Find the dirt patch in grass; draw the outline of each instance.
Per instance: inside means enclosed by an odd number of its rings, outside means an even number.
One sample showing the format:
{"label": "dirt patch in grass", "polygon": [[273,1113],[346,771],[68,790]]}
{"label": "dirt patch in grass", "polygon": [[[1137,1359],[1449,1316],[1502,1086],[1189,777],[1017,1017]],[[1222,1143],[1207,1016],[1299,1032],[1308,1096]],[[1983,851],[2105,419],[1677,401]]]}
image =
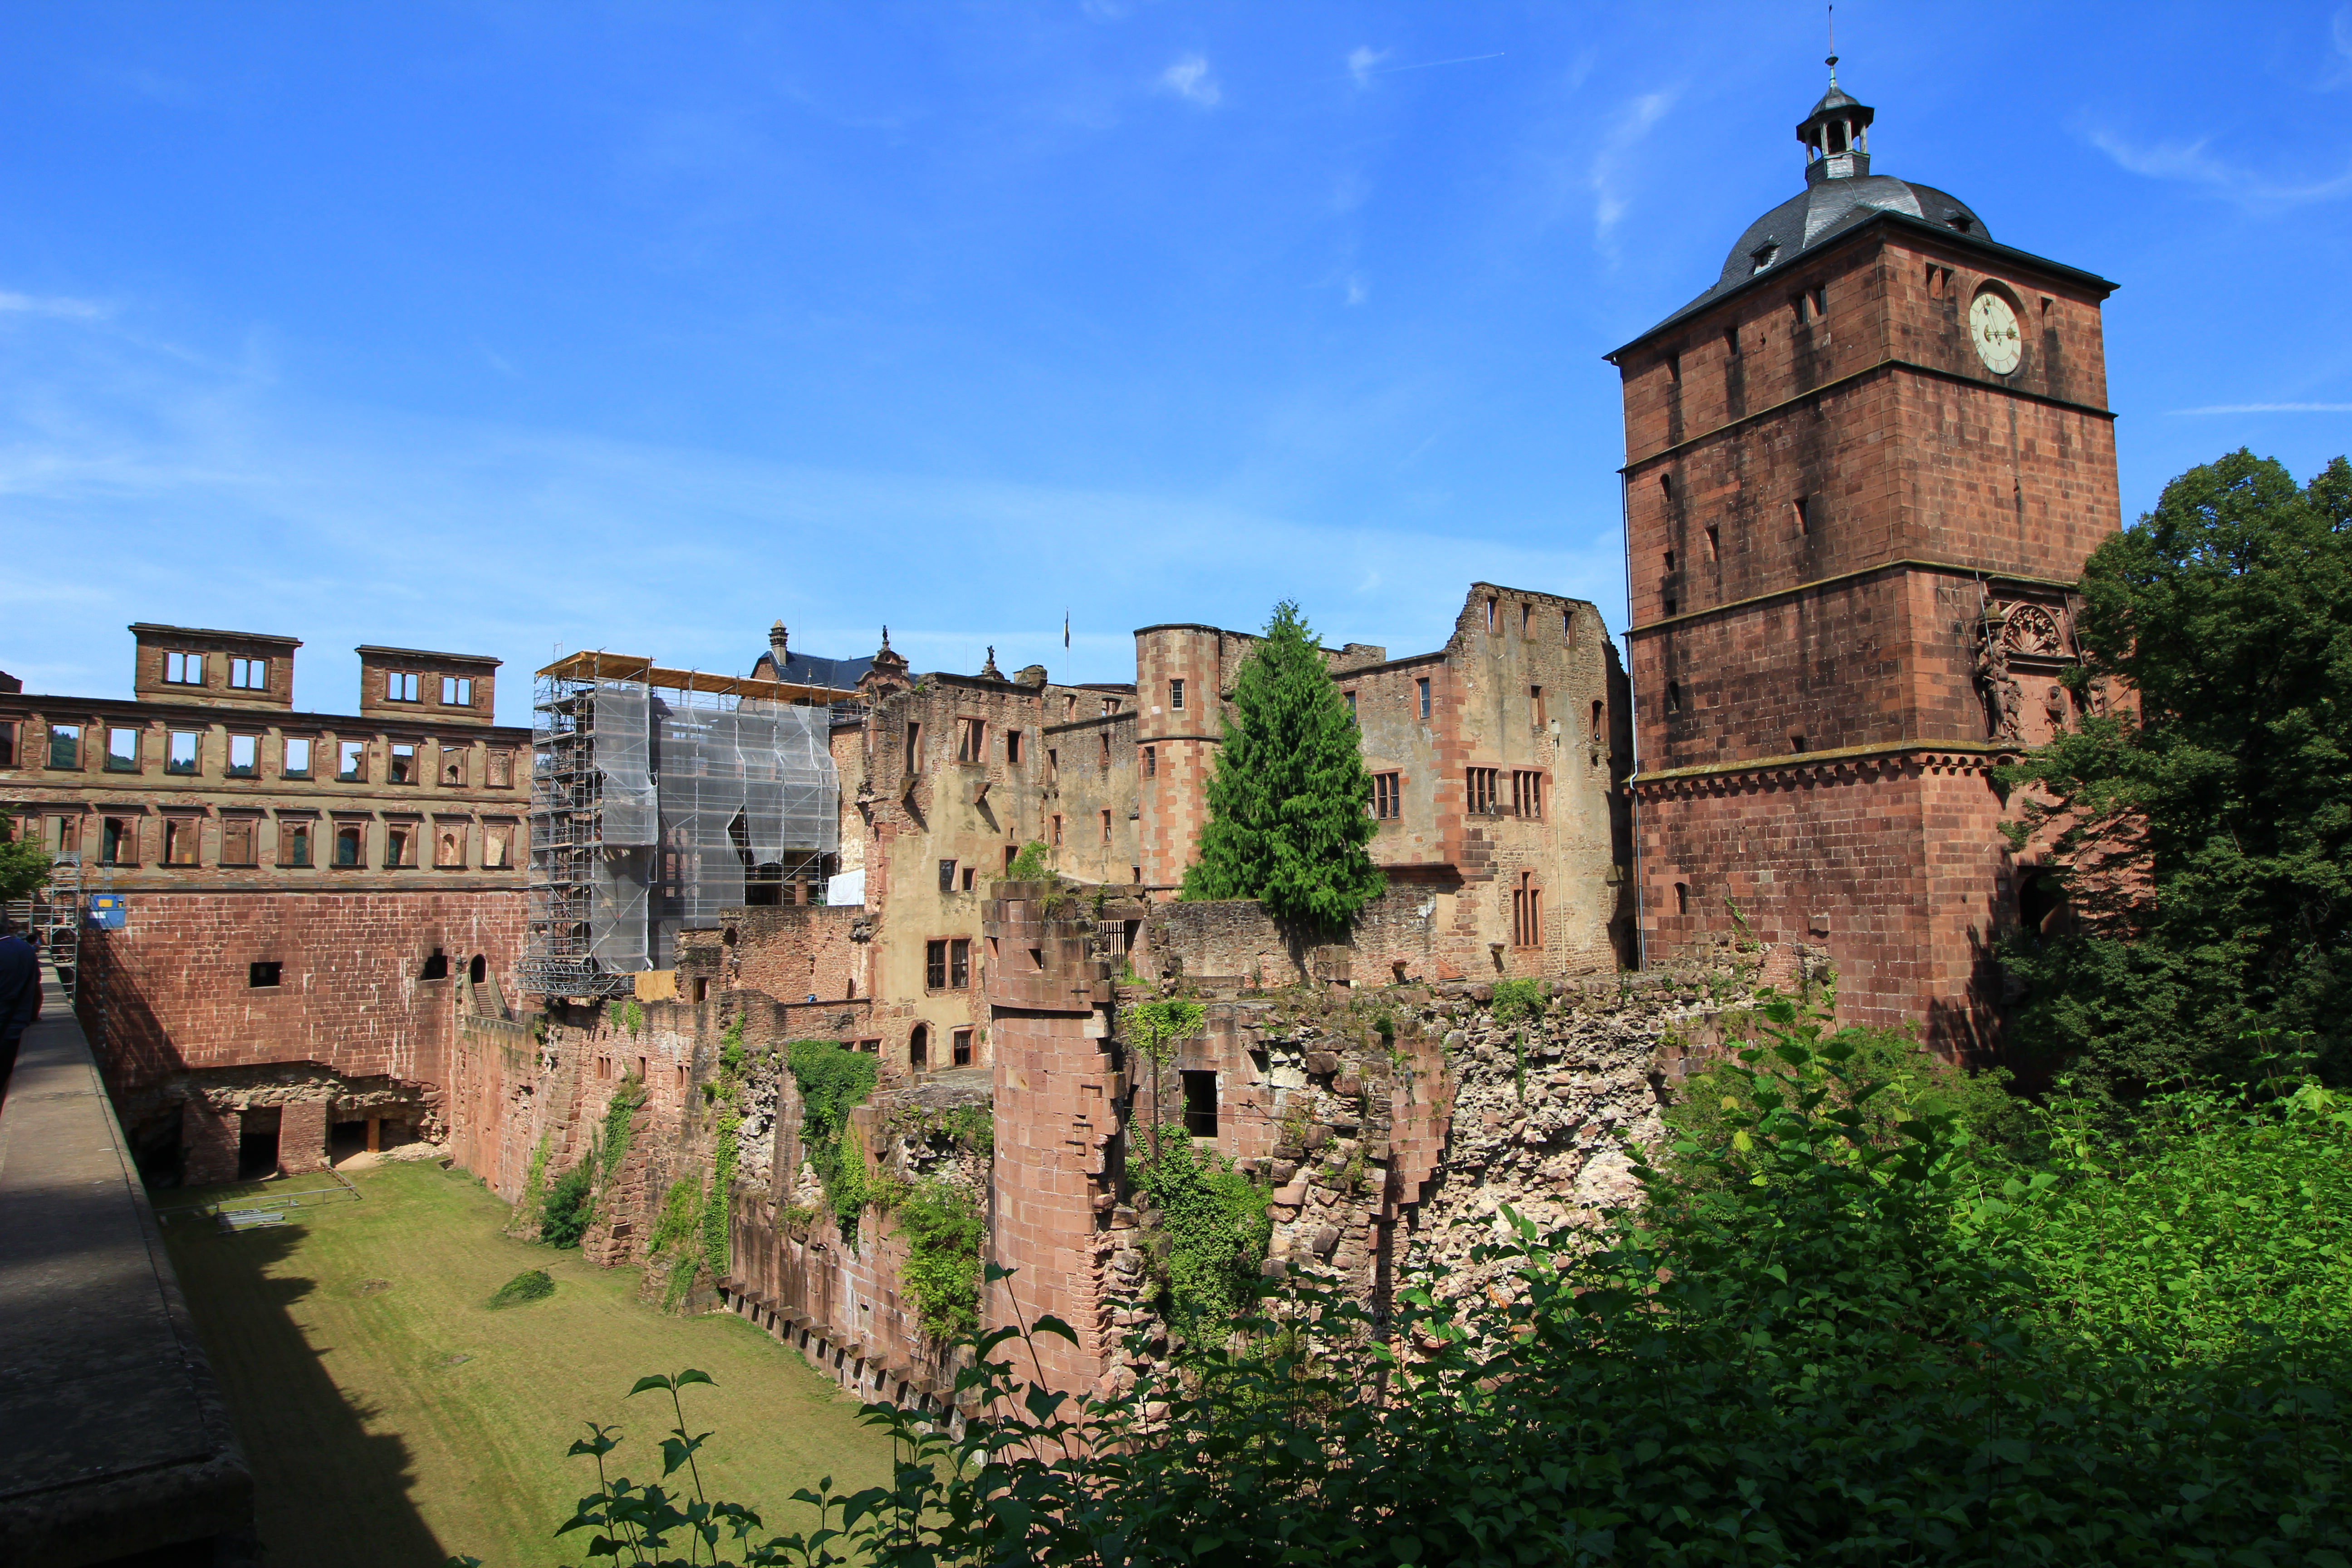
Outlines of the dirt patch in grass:
{"label": "dirt patch in grass", "polygon": [[[704,1472],[716,1492],[758,1508],[772,1531],[813,1522],[789,1494],[828,1473],[845,1489],[887,1480],[887,1441],[856,1422],[857,1405],[773,1339],[734,1316],[667,1319],[635,1302],[635,1270],[598,1270],[577,1257],[502,1237],[507,1210],[464,1173],[404,1162],[353,1174],[362,1200],[293,1212],[287,1226],[230,1235],[191,1216],[164,1226],[173,1260],[257,1476],[261,1534],[272,1563],[417,1568],[465,1552],[498,1568],[577,1563],[582,1552],[551,1533],[593,1481],[593,1468],[562,1453],[588,1420],[620,1424],[627,1440],[614,1458],[627,1475],[657,1474],[667,1403],[623,1397],[639,1375],[695,1366],[710,1373],[719,1386],[688,1393],[695,1430],[715,1430]],[[503,1283],[530,1268],[546,1268],[558,1288],[525,1310],[492,1311],[486,1303]]]}

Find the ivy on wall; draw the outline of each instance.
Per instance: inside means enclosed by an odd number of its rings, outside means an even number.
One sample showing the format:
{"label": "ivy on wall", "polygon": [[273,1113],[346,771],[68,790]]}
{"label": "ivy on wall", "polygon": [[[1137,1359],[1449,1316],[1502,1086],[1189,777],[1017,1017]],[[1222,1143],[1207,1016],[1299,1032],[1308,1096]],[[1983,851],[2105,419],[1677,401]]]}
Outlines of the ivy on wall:
{"label": "ivy on wall", "polygon": [[858,1215],[871,1194],[862,1152],[845,1136],[850,1112],[867,1100],[877,1083],[877,1070],[874,1058],[833,1041],[803,1040],[790,1045],[788,1061],[802,1100],[801,1140],[807,1162],[814,1168],[845,1237],[854,1240]]}

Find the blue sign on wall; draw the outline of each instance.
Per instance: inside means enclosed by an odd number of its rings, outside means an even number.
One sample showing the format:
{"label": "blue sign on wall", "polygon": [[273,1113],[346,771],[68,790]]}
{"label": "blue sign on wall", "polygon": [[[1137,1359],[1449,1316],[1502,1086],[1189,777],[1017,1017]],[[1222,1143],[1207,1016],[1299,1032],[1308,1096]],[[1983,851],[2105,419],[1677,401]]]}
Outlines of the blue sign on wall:
{"label": "blue sign on wall", "polygon": [[128,903],[122,894],[99,893],[91,896],[86,918],[88,924],[108,930],[120,930],[125,927]]}

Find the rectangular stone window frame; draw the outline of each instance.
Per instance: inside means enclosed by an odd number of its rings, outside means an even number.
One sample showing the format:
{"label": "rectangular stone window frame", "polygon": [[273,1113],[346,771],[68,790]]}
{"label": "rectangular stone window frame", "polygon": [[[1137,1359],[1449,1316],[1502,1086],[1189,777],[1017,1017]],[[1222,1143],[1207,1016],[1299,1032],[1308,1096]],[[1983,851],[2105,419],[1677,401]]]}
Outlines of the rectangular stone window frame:
{"label": "rectangular stone window frame", "polygon": [[310,868],[314,863],[313,837],[316,826],[314,819],[280,816],[278,827],[278,866],[288,868]]}
{"label": "rectangular stone window frame", "polygon": [[940,991],[947,989],[949,939],[929,939],[925,945],[925,988],[929,991]]}
{"label": "rectangular stone window frame", "polygon": [[311,737],[288,736],[283,738],[281,776],[288,779],[306,780],[311,777],[316,742]]}
{"label": "rectangular stone window frame", "polygon": [[1180,1069],[1179,1074],[1184,1107],[1186,1134],[1196,1140],[1213,1140],[1219,1135],[1217,1073],[1212,1069]]}
{"label": "rectangular stone window frame", "polygon": [[956,759],[960,764],[981,764],[986,762],[986,723],[983,719],[967,716],[956,719],[957,752]]}
{"label": "rectangular stone window frame", "polygon": [[221,821],[220,844],[217,864],[224,867],[255,867],[258,865],[257,853],[259,817],[245,816],[224,816]]}
{"label": "rectangular stone window frame", "polygon": [[339,741],[337,744],[338,763],[336,776],[337,782],[363,783],[367,781],[368,743],[361,741]]}
{"label": "rectangular stone window frame", "polygon": [[939,889],[942,894],[955,891],[958,861],[950,858],[943,858],[938,861]]}
{"label": "rectangular stone window frame", "polygon": [[1058,848],[1063,843],[1063,818],[1059,814],[1050,816],[1050,846]]}
{"label": "rectangular stone window frame", "polygon": [[509,748],[491,748],[486,754],[487,786],[494,788],[511,788],[513,784],[513,753]]}
{"label": "rectangular stone window frame", "polygon": [[229,659],[228,687],[233,689],[267,692],[268,685],[268,660],[265,658],[233,657]]}
{"label": "rectangular stone window frame", "polygon": [[1524,819],[1541,820],[1543,816],[1544,775],[1540,771],[1515,770],[1512,775],[1514,813]]}
{"label": "rectangular stone window frame", "polygon": [[414,869],[417,864],[417,842],[422,824],[406,820],[386,823],[385,827],[383,869]]}
{"label": "rectangular stone window frame", "polygon": [[957,938],[950,940],[949,964],[949,988],[959,990],[969,989],[971,984],[971,940],[964,938]]}
{"label": "rectangular stone window frame", "polygon": [[164,817],[163,851],[160,865],[174,868],[192,868],[201,865],[201,842],[203,817],[192,816],[174,815]]}
{"label": "rectangular stone window frame", "polygon": [[192,776],[199,773],[201,766],[203,732],[199,731],[169,731],[167,734],[167,744],[164,772],[168,774]]}
{"label": "rectangular stone window frame", "polygon": [[951,1064],[956,1067],[971,1067],[973,1063],[973,1029],[967,1027],[951,1030]]}
{"label": "rectangular stone window frame", "polygon": [[436,869],[462,870],[467,869],[467,824],[461,819],[439,819],[433,824],[434,866]]}
{"label": "rectangular stone window frame", "polygon": [[227,736],[226,776],[234,778],[253,778],[259,776],[259,758],[262,737],[258,734],[232,732]]}
{"label": "rectangular stone window frame", "polygon": [[[1142,748],[1141,769],[1141,776],[1147,779],[1157,778],[1157,758],[1156,746],[1146,746]],[[1353,694],[1349,692],[1350,704],[1352,711]]]}
{"label": "rectangular stone window frame", "polygon": [[387,784],[397,785],[412,785],[418,782],[417,756],[418,747],[413,743],[394,743],[388,746]]}
{"label": "rectangular stone window frame", "polygon": [[167,651],[163,656],[162,683],[202,687],[205,683],[205,656],[202,652]]}
{"label": "rectangular stone window frame", "polygon": [[483,831],[482,869],[514,869],[513,851],[519,826],[511,821],[494,821],[484,822]]}
{"label": "rectangular stone window frame", "polygon": [[1417,678],[1416,684],[1420,720],[1426,721],[1432,717],[1432,684],[1429,677]]}
{"label": "rectangular stone window frame", "polygon": [[442,745],[438,751],[438,782],[443,788],[466,788],[467,784],[469,749],[462,746]]}
{"label": "rectangular stone window frame", "polygon": [[339,821],[333,825],[331,868],[354,870],[366,868],[368,826],[365,822]]}
{"label": "rectangular stone window frame", "polygon": [[108,816],[101,819],[100,865],[114,867],[136,867],[139,863],[140,818],[136,816]]}
{"label": "rectangular stone window frame", "polygon": [[1497,816],[1499,770],[1492,767],[1472,767],[1465,770],[1465,811],[1472,816]]}
{"label": "rectangular stone window frame", "polygon": [[141,747],[143,730],[138,726],[109,726],[106,731],[107,738],[103,771],[135,773],[141,771]]}
{"label": "rectangular stone window frame", "polygon": [[16,765],[18,729],[17,721],[11,720],[0,720],[0,769],[14,769]]}
{"label": "rectangular stone window frame", "polygon": [[1008,766],[1018,766],[1023,759],[1023,731],[1017,729],[1008,729],[1005,732],[1005,759]]}
{"label": "rectangular stone window frame", "polygon": [[81,767],[80,750],[83,726],[52,721],[47,724],[47,768],[79,771]]}
{"label": "rectangular stone window frame", "polygon": [[1372,815],[1377,820],[1398,820],[1402,814],[1402,773],[1391,771],[1372,774]]}
{"label": "rectangular stone window frame", "polygon": [[420,701],[420,676],[415,672],[386,670],[384,674],[384,700],[396,702],[415,703]]}
{"label": "rectangular stone window frame", "polygon": [[1100,842],[1105,846],[1110,845],[1112,837],[1112,826],[1113,815],[1110,809],[1105,808],[1099,812],[1100,830]]}
{"label": "rectangular stone window frame", "polygon": [[1180,711],[1185,709],[1185,680],[1181,678],[1173,678],[1169,680],[1170,704],[1171,711]]}
{"label": "rectangular stone window frame", "polygon": [[1531,684],[1528,689],[1531,716],[1531,727],[1538,731],[1543,731],[1548,726],[1548,715],[1545,698],[1545,691],[1543,686]]}
{"label": "rectangular stone window frame", "polygon": [[445,675],[440,678],[440,702],[441,706],[469,709],[475,706],[472,678]]}
{"label": "rectangular stone window frame", "polygon": [[1540,948],[1543,944],[1542,920],[1542,889],[1532,881],[1532,873],[1523,871],[1517,874],[1517,884],[1512,890],[1512,946],[1524,949]]}

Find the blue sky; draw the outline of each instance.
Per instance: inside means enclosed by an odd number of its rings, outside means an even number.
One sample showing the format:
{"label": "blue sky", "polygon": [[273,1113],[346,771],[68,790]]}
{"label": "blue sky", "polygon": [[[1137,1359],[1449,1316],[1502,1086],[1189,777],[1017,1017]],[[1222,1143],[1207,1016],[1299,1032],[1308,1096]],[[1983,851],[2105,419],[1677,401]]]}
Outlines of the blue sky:
{"label": "blue sky", "polygon": [[[1031,5],[154,4],[0,3],[0,665],[38,689],[125,695],[132,619],[247,628],[303,637],[299,701],[347,708],[362,641],[493,653],[509,661],[500,717],[526,721],[529,670],[557,647],[603,647],[724,671],[745,669],[777,616],[810,652],[867,653],[883,622],[919,668],[1046,661],[1059,679],[1131,679],[1132,627],[1168,619],[1253,627],[1290,595],[1326,636],[1415,652],[1439,644],[1474,577],[1591,598],[1622,626],[1617,377],[1599,358],[1709,284],[1742,227],[1801,184],[1794,126],[1823,85],[1818,5],[1210,5],[1103,0]],[[2116,279],[2107,336],[2127,516],[2179,469],[2243,443],[2306,474],[2352,438],[2352,5],[1979,5],[1965,10],[1857,0],[1838,12],[1843,83],[1877,109],[1876,167],[1961,195],[2001,240]]]}

